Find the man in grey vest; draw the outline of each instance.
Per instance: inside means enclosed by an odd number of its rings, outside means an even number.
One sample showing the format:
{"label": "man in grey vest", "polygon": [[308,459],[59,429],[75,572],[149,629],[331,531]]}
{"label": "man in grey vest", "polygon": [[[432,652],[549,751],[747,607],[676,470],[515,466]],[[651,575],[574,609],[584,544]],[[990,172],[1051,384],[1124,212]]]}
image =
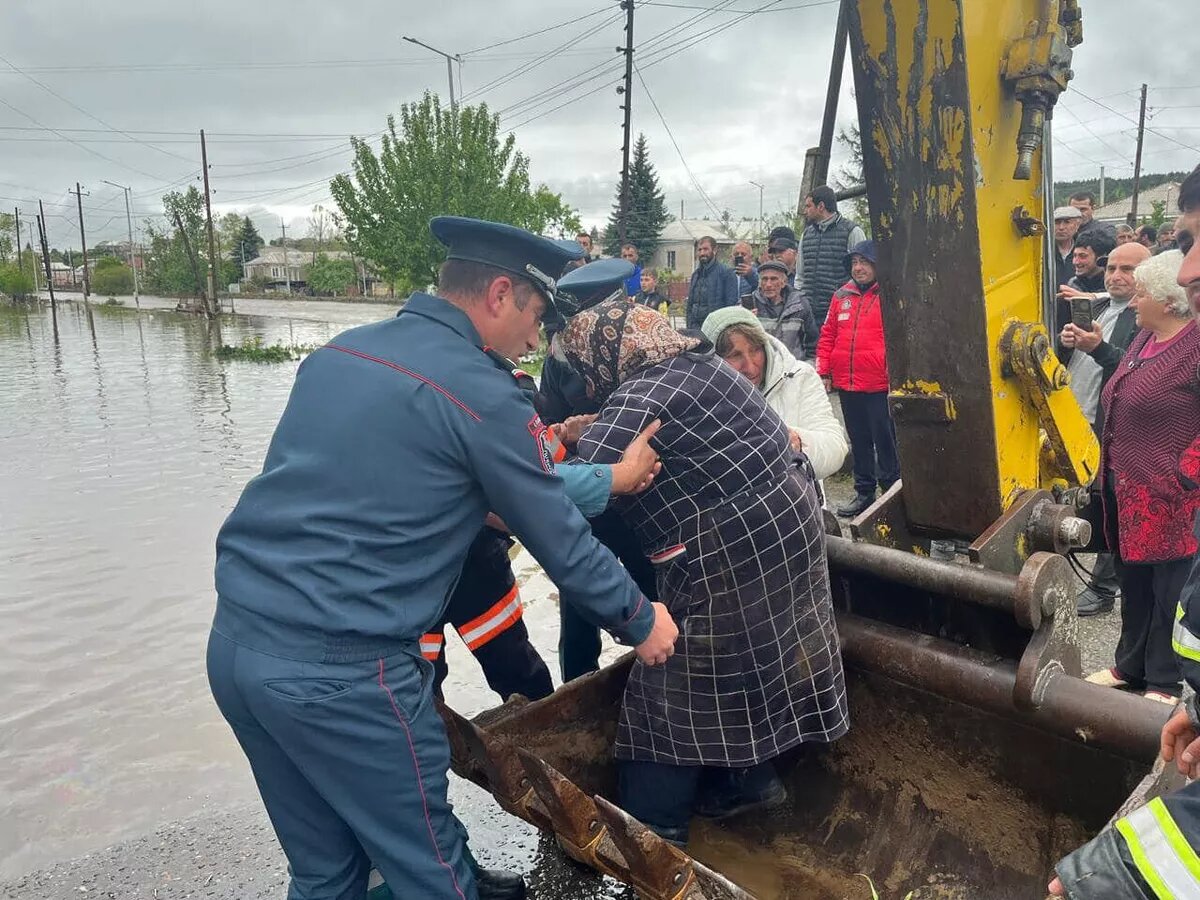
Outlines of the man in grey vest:
{"label": "man in grey vest", "polygon": [[[807,224],[801,237],[795,287],[801,290],[808,296],[817,322],[825,322],[832,296],[845,282],[844,256],[854,247],[866,239],[864,232],[858,225],[842,216],[837,210],[837,200],[833,189],[825,184],[816,188],[805,198],[803,211]],[[807,358],[815,358],[815,340],[810,347],[806,344]]]}

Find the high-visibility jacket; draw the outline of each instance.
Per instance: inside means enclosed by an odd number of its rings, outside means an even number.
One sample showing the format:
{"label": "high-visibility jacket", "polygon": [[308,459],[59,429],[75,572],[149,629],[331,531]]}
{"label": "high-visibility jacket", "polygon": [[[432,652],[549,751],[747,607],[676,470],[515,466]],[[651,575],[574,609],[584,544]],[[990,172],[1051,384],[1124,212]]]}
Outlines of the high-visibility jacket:
{"label": "high-visibility jacket", "polygon": [[[1200,780],[1167,796],[1157,798],[1102,831],[1096,838],[1060,861],[1056,868],[1070,900],[1180,900],[1200,896]],[[1196,558],[1178,603],[1172,640],[1184,676],[1194,691],[1200,688],[1200,556]],[[1187,711],[1193,727],[1200,733],[1200,718],[1194,693],[1187,701]],[[1200,521],[1198,517],[1195,534],[1200,538]]]}

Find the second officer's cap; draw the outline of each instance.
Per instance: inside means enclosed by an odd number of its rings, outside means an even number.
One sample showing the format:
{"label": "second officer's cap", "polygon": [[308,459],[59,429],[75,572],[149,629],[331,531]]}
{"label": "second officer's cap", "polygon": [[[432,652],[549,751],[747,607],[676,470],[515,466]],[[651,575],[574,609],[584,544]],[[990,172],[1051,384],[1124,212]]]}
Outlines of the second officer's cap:
{"label": "second officer's cap", "polygon": [[623,292],[625,283],[635,270],[635,266],[627,260],[616,258],[599,260],[573,270],[562,277],[558,283],[557,305],[562,314],[568,317],[614,297],[619,292]]}
{"label": "second officer's cap", "polygon": [[447,258],[472,262],[494,267],[523,278],[538,288],[550,304],[554,304],[556,289],[556,276],[572,260],[585,256],[582,246],[573,241],[551,240],[507,224],[454,216],[438,216],[431,221],[430,228],[432,235],[447,248]]}

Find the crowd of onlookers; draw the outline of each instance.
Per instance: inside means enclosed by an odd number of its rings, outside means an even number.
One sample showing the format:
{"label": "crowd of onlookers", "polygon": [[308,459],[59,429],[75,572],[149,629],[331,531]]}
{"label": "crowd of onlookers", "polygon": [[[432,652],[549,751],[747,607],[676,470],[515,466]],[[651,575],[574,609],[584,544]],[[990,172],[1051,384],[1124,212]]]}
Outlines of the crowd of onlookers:
{"label": "crowd of onlookers", "polygon": [[[886,489],[900,478],[894,430],[887,408],[888,381],[874,242],[867,240],[861,227],[840,212],[834,189],[821,185],[805,198],[803,231],[780,225],[767,235],[764,250],[757,256],[748,241],[735,243],[728,263],[718,260],[718,240],[708,235],[696,241],[697,265],[688,285],[684,328],[710,338],[719,354],[752,381],[791,428],[794,449],[804,449],[820,479],[840,469],[847,454],[847,432],[853,456],[855,497],[836,509],[841,516],[858,515],[874,502],[878,488]],[[667,312],[669,299],[658,289],[656,273],[640,265],[637,247],[626,243],[620,254],[636,266],[627,288],[634,301]],[[845,427],[838,420],[828,394],[837,391]],[[577,238],[591,253],[591,238],[583,232]]]}
{"label": "crowd of onlookers", "polygon": [[[1114,667],[1091,676],[1096,683],[1142,690],[1153,699],[1174,700],[1181,688],[1170,637],[1177,603],[1197,544],[1192,528],[1195,509],[1200,507],[1200,341],[1180,267],[1194,244],[1195,216],[1200,212],[1200,170],[1180,188],[1180,219],[1159,225],[1115,225],[1095,219],[1095,196],[1079,191],[1054,212],[1056,307],[1053,328],[1058,356],[1068,371],[1070,388],[1101,444],[1102,465],[1091,491],[1108,552],[1099,554],[1076,601],[1080,617],[1108,613],[1122,597],[1122,632]],[[805,198],[803,231],[782,227],[772,230],[760,255],[746,242],[735,243],[727,263],[718,259],[718,241],[706,235],[697,242],[697,266],[688,286],[684,328],[708,337],[717,353],[754,384],[789,426],[794,448],[805,450],[819,479],[841,468],[848,448],[852,453],[855,497],[836,509],[841,516],[857,516],[900,477],[895,436],[887,405],[888,378],[875,247],[859,226],[839,212],[835,191],[823,185]],[[638,266],[627,287],[635,301],[666,312],[669,300],[658,288],[655,272]],[[637,249],[627,244],[621,255],[637,265]],[[844,429],[827,394],[837,393]]]}

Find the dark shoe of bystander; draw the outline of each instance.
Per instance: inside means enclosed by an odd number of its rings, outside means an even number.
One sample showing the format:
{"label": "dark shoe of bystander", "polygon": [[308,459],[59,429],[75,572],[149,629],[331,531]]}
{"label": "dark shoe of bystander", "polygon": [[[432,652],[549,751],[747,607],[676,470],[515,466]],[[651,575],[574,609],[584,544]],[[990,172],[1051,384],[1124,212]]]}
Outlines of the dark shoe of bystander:
{"label": "dark shoe of bystander", "polygon": [[1093,587],[1089,586],[1079,593],[1077,597],[1077,615],[1081,617],[1088,617],[1112,611],[1116,600],[1111,596],[1107,596],[1096,591]]}
{"label": "dark shoe of bystander", "polygon": [[836,511],[837,515],[841,517],[854,517],[859,515],[872,505],[875,500],[874,495],[857,494],[854,499],[849,502],[838,507]]}

